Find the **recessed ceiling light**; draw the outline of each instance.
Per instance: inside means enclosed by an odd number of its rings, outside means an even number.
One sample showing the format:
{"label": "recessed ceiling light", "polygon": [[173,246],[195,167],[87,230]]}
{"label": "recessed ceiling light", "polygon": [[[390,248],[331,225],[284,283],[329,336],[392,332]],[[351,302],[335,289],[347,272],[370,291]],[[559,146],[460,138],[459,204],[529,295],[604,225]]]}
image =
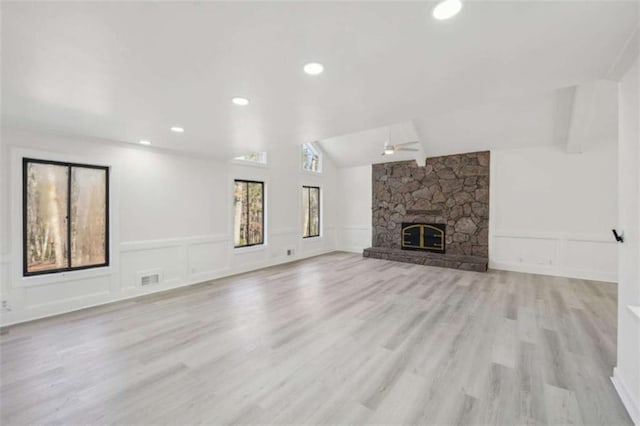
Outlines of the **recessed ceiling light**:
{"label": "recessed ceiling light", "polygon": [[242,97],[235,97],[231,99],[233,100],[232,101],[235,105],[244,106],[248,105],[250,103],[249,99]]}
{"label": "recessed ceiling light", "polygon": [[322,64],[313,62],[311,63],[307,63],[304,67],[304,72],[310,75],[316,75],[320,74],[324,71],[324,67]]}
{"label": "recessed ceiling light", "polygon": [[444,0],[440,2],[433,8],[432,15],[435,19],[440,20],[444,20],[449,19],[459,13],[463,6],[461,0]]}
{"label": "recessed ceiling light", "polygon": [[170,128],[170,130],[176,133],[182,133],[184,132],[184,128],[178,126],[174,126]]}
{"label": "recessed ceiling light", "polygon": [[140,140],[139,143],[143,145],[151,145],[151,142],[148,140]]}

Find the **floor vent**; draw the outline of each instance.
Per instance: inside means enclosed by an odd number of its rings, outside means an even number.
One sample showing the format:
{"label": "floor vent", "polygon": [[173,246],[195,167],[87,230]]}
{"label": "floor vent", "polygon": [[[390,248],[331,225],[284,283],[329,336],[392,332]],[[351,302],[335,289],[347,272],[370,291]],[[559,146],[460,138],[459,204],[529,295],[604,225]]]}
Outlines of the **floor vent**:
{"label": "floor vent", "polygon": [[141,286],[145,286],[150,285],[157,284],[161,282],[161,271],[157,270],[158,271],[146,271],[138,273],[138,281]]}

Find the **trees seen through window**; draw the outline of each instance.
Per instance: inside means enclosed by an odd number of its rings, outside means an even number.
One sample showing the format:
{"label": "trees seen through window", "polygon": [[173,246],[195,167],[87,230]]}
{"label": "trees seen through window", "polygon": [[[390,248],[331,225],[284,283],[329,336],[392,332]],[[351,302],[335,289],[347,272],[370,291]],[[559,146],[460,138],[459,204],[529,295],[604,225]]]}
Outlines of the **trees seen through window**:
{"label": "trees seen through window", "polygon": [[23,159],[23,275],[30,275],[66,271],[108,265],[108,168],[104,167],[38,160]]}
{"label": "trees seen through window", "polygon": [[302,190],[303,208],[303,238],[316,237],[320,235],[320,187],[303,186]]}
{"label": "trees seen through window", "polygon": [[317,172],[321,172],[321,158],[318,149],[312,144],[302,144],[302,169],[306,171]]}
{"label": "trees seen through window", "polygon": [[260,182],[239,180],[234,180],[234,243],[235,247],[240,247],[256,245],[264,243],[264,183]]}
{"label": "trees seen through window", "polygon": [[266,164],[267,162],[267,153],[265,152],[251,152],[241,156],[234,157],[234,160],[236,160],[256,163],[261,164]]}

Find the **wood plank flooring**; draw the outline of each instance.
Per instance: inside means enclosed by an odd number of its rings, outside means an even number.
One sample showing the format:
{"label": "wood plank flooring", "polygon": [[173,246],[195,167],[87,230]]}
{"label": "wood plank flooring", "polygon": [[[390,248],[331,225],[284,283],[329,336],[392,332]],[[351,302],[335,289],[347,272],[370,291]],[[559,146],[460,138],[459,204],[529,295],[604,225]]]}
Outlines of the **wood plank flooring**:
{"label": "wood plank flooring", "polygon": [[12,424],[312,424],[565,425],[628,425],[632,424],[609,381],[616,355],[616,288],[614,284],[495,271],[484,274],[389,262],[340,252],[168,292],[11,327],[1,336],[0,393],[1,424]]}

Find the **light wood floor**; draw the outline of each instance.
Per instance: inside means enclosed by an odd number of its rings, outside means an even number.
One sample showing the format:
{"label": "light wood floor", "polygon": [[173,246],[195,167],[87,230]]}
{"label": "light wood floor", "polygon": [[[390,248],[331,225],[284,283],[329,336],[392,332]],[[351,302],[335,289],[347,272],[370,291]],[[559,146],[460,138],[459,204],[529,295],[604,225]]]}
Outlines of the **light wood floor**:
{"label": "light wood floor", "polygon": [[616,353],[616,286],[612,284],[504,272],[472,273],[368,259],[352,254],[336,253],[170,292],[12,327],[1,336],[1,424],[35,423],[60,424],[114,423],[335,424],[570,424],[627,425],[631,423],[609,380]]}

